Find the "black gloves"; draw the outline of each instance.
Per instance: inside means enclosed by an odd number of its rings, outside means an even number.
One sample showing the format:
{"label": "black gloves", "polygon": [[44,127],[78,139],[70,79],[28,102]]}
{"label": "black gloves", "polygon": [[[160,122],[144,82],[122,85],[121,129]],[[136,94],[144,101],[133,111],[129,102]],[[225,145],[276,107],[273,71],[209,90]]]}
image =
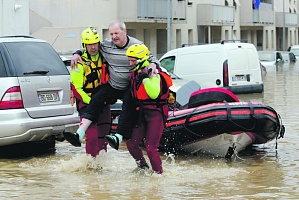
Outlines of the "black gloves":
{"label": "black gloves", "polygon": [[139,77],[138,81],[141,82],[142,82],[143,79],[148,78],[148,73],[141,72],[139,75]]}
{"label": "black gloves", "polygon": [[143,79],[148,78],[148,73],[142,72],[141,72],[138,77],[138,78],[136,86],[137,91],[142,83]]}

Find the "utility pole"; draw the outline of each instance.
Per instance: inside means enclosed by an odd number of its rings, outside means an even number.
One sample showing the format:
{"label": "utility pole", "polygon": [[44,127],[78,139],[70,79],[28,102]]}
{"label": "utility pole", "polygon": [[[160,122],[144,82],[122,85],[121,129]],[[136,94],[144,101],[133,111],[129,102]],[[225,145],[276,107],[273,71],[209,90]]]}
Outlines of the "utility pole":
{"label": "utility pole", "polygon": [[285,0],[283,0],[283,39],[282,50],[285,51],[286,40],[285,42],[286,39],[285,38]]}
{"label": "utility pole", "polygon": [[167,51],[170,51],[171,43],[171,29],[170,25],[171,15],[171,0],[167,0]]}

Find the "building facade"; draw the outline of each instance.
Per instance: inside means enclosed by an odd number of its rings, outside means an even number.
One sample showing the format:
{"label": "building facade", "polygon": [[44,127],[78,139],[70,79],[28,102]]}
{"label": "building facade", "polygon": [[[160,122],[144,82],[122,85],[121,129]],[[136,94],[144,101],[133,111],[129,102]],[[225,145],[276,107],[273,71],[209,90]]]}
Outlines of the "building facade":
{"label": "building facade", "polygon": [[127,24],[128,34],[143,41],[158,58],[171,49],[178,48],[185,44],[214,43],[223,40],[246,40],[254,44],[258,50],[285,50],[290,46],[298,43],[298,0],[84,0],[42,0],[0,0],[0,19],[2,27],[0,25],[0,35],[17,34],[26,34],[47,40],[60,53],[70,53],[81,47],[80,35],[82,30],[89,26],[95,26],[99,31],[101,38],[109,37],[108,27],[110,22],[116,19],[123,20]]}

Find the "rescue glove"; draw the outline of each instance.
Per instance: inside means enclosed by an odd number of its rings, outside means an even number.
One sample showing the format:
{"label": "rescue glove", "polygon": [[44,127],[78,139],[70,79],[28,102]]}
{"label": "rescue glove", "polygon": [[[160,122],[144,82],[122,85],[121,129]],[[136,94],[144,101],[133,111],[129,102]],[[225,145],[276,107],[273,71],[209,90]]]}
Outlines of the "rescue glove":
{"label": "rescue glove", "polygon": [[141,83],[143,79],[148,78],[148,73],[142,72],[141,72],[139,76],[139,80]]}
{"label": "rescue glove", "polygon": [[142,71],[139,75],[137,83],[136,88],[137,86],[136,90],[137,88],[137,91],[142,83],[143,79],[148,78],[148,73],[143,72]]}

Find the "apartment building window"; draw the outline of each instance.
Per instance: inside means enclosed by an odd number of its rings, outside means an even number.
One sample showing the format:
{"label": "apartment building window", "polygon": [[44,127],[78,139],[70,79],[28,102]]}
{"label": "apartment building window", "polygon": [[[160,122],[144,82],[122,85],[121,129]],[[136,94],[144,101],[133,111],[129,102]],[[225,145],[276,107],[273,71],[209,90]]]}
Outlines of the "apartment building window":
{"label": "apartment building window", "polygon": [[193,30],[192,29],[188,29],[188,43],[190,44],[194,43],[193,40]]}
{"label": "apartment building window", "polygon": [[271,31],[271,49],[274,49],[274,41],[275,43],[274,39],[275,39],[274,35],[274,31],[272,29]]}
{"label": "apartment building window", "polygon": [[176,29],[176,48],[182,47],[181,46],[182,42],[182,36],[181,29]]}
{"label": "apartment building window", "polygon": [[269,37],[268,36],[269,32],[268,34],[268,30],[266,30],[265,33],[265,38],[266,44],[265,45],[266,49],[269,49],[269,45],[268,40]]}

